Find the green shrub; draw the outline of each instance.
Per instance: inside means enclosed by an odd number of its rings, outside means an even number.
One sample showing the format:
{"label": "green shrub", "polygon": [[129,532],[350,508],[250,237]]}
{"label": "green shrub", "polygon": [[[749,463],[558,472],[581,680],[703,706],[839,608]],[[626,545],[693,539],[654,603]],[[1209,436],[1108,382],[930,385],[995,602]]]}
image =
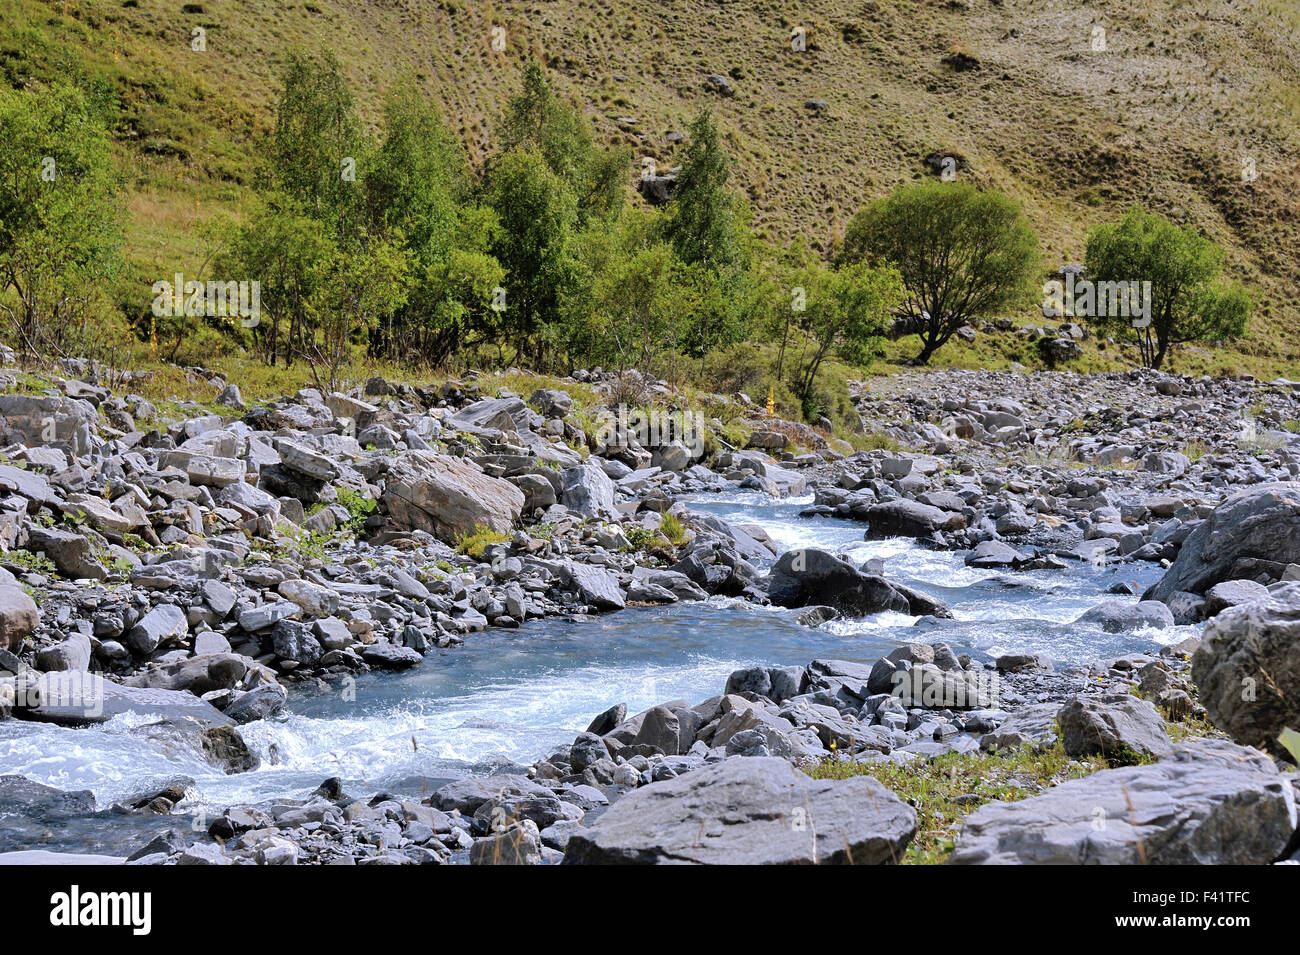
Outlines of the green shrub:
{"label": "green shrub", "polygon": [[510,540],[509,535],[498,532],[482,525],[477,525],[474,533],[469,535],[457,535],[455,546],[457,551],[477,560],[481,558],[487,545],[495,543],[503,543]]}
{"label": "green shrub", "polygon": [[337,502],[349,512],[349,519],[345,528],[354,535],[359,535],[364,527],[365,522],[375,511],[377,507],[377,501],[346,486],[340,486],[337,490]]}
{"label": "green shrub", "polygon": [[627,538],[632,550],[645,551],[652,546],[655,540],[655,531],[637,524],[624,529],[624,533]]}
{"label": "green shrub", "polygon": [[15,549],[5,553],[0,561],[11,566],[17,567],[29,573],[35,573],[47,576],[58,576],[57,568],[53,562],[43,554],[36,553],[21,549]]}

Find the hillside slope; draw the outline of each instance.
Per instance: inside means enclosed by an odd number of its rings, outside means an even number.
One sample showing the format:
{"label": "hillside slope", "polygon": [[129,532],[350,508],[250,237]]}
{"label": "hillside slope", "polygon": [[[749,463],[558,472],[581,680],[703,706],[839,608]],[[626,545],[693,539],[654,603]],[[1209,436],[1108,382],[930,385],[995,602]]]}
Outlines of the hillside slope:
{"label": "hillside slope", "polygon": [[[472,4],[459,0],[315,0],[309,3],[231,0],[184,4],[173,0],[0,0],[0,72],[11,85],[75,74],[109,78],[124,108],[117,134],[130,177],[131,253],[140,265],[170,274],[205,254],[205,224],[217,215],[239,213],[257,171],[253,149],[272,124],[276,77],[290,49],[331,47],[343,61],[369,121],[392,80],[412,72],[437,100],[476,160],[491,148],[493,123],[527,56],[541,57],[566,95],[582,105],[600,139],[628,143],[662,168],[678,159],[667,137],[704,103],[714,105],[761,233],[776,241],[801,232],[825,249],[862,204],[925,172],[924,156],[946,150],[964,160],[961,175],[1019,197],[1041,235],[1048,266],[1081,259],[1086,228],[1136,202],[1202,229],[1228,247],[1231,273],[1257,289],[1261,311],[1233,366],[1271,375],[1300,367],[1300,310],[1292,295],[1300,279],[1300,9],[1286,0],[1156,0],[1152,2],[1027,0],[731,2],[664,0],[654,5],[566,0]],[[719,95],[704,84],[712,72],[729,76],[734,95]],[[979,66],[961,71],[941,61],[956,51]],[[793,27],[806,28],[806,51],[790,49]],[[190,49],[194,29],[206,31],[206,51]],[[1253,161],[1255,181],[1242,181],[1243,161]]]}

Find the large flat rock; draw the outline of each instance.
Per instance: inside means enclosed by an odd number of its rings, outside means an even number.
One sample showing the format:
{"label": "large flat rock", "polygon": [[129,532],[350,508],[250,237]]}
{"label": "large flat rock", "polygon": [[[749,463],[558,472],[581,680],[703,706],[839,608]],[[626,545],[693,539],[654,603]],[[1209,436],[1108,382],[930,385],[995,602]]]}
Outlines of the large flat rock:
{"label": "large flat rock", "polygon": [[489,476],[473,463],[448,456],[418,450],[405,452],[389,470],[382,500],[390,517],[397,527],[410,530],[423,530],[448,543],[455,543],[459,535],[470,535],[483,527],[499,533],[509,532],[519,517],[525,501],[522,491],[507,481]]}
{"label": "large flat rock", "polygon": [[1269,864],[1282,853],[1298,824],[1295,797],[1291,784],[1264,754],[1226,741],[1197,739],[1176,746],[1173,757],[1153,764],[1108,770],[1064,783],[1039,796],[1016,802],[990,802],[971,814],[962,827],[950,864]]}
{"label": "large flat rock", "polygon": [[207,702],[186,691],[124,686],[110,682],[95,674],[70,672],[53,672],[40,675],[19,692],[33,705],[14,707],[14,717],[69,726],[77,726],[101,723],[129,712],[161,721],[193,720],[204,726],[233,726],[233,721]]}
{"label": "large flat rock", "polygon": [[768,864],[876,864],[897,862],[916,832],[917,814],[872,777],[862,776],[840,781],[814,780],[781,758],[735,757],[637,790],[621,798],[589,829],[575,831],[566,847],[565,864]]}

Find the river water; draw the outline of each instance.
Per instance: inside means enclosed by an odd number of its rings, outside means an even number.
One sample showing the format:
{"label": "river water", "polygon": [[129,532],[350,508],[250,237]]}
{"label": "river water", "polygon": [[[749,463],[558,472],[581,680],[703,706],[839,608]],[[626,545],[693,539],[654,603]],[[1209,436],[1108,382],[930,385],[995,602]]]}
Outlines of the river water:
{"label": "river water", "polygon": [[[1112,634],[1071,622],[1102,599],[1113,583],[1133,581],[1142,589],[1160,577],[1159,566],[1139,563],[1100,568],[1073,564],[1068,570],[1019,573],[966,568],[961,553],[928,550],[907,539],[864,541],[861,522],[797,516],[811,498],[774,500],[754,491],[697,497],[689,506],[737,523],[759,524],[782,549],[814,546],[844,554],[859,564],[874,556],[885,558],[886,576],[947,600],[957,619],[935,628],[913,629],[915,618],[895,613],[807,628],[794,623],[794,613],[726,599],[631,610],[585,620],[551,619],[473,635],[462,648],[429,653],[423,665],[400,674],[365,673],[350,687],[290,697],[287,717],[243,726],[240,733],[264,763],[257,771],[227,777],[205,762],[197,747],[145,727],[127,716],[93,728],[70,729],[11,720],[0,724],[0,774],[17,774],[66,790],[91,790],[101,810],[180,780],[188,785],[194,810],[209,814],[231,804],[306,795],[328,776],[342,776],[351,795],[373,791],[426,792],[452,776],[490,772],[508,762],[530,762],[581,732],[595,715],[622,701],[631,713],[674,698],[695,703],[721,692],[731,671],[751,665],[802,665],[819,656],[870,662],[906,641],[944,642],[983,661],[1004,652],[1044,652],[1059,663],[1084,662],[1179,641],[1197,627]],[[176,816],[153,820],[122,816],[70,821],[46,828],[6,828],[0,806],[0,850],[41,847],[109,851],[135,848],[150,829],[179,823]]]}

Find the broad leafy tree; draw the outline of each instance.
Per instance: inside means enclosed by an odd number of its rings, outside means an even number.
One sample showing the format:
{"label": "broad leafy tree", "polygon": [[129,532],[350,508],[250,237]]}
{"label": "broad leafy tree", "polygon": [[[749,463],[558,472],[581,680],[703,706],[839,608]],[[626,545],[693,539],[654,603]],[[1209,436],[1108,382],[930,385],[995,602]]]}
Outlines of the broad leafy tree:
{"label": "broad leafy tree", "polygon": [[502,119],[499,137],[499,157],[523,148],[537,151],[554,174],[566,183],[576,198],[579,221],[584,223],[591,219],[607,220],[617,217],[622,208],[631,157],[625,149],[597,149],[577,109],[560,98],[549,83],[541,66],[530,60],[524,67],[520,92],[510,99]]}
{"label": "broad leafy tree", "polygon": [[300,203],[281,193],[273,193],[261,199],[245,224],[233,230],[228,247],[217,261],[217,268],[224,275],[261,282],[261,315],[251,333],[261,357],[271,365],[292,363],[294,357],[303,354],[308,329],[303,320],[324,270],[324,264],[335,248],[334,238],[317,219],[307,214]]}
{"label": "broad leafy tree", "polygon": [[905,293],[902,314],[920,335],[922,347],[914,362],[922,365],[964,325],[1021,304],[1032,297],[1039,262],[1037,237],[1017,204],[1000,193],[979,190],[967,183],[928,182],[904,187],[864,209],[850,222],[840,254],[841,261],[892,263],[900,273]]}
{"label": "broad leafy tree", "polygon": [[1085,260],[1088,280],[1098,283],[1150,282],[1149,314],[1138,320],[1102,315],[1098,319],[1125,340],[1136,341],[1145,365],[1160,368],[1171,345],[1196,341],[1230,340],[1244,335],[1253,307],[1252,300],[1242,287],[1222,281],[1224,250],[1190,227],[1179,228],[1162,217],[1133,208],[1118,223],[1101,225],[1089,233]]}
{"label": "broad leafy tree", "polygon": [[106,292],[122,269],[119,185],[108,136],[98,110],[79,88],[59,85],[33,91],[0,89],[0,294],[0,308],[15,334],[18,348],[27,357],[43,357],[79,347],[94,319],[102,313]]}
{"label": "broad leafy tree", "polygon": [[310,216],[333,223],[336,228],[349,228],[348,214],[360,198],[357,184],[368,146],[343,69],[333,54],[326,52],[315,58],[295,53],[289,60],[277,106],[276,125],[271,156],[271,173],[278,188],[297,202]]}
{"label": "broad leafy tree", "polygon": [[406,301],[371,332],[371,353],[439,365],[458,347],[473,344],[494,329],[496,313],[490,310],[492,290],[501,284],[505,274],[489,251],[499,232],[494,212],[475,205],[465,151],[446,128],[435,108],[410,82],[399,85],[386,103],[383,141],[366,166],[365,187],[372,229],[401,238],[411,254],[410,290]]}
{"label": "broad leafy tree", "polygon": [[818,373],[827,357],[834,355],[851,364],[862,365],[870,361],[872,349],[882,339],[888,317],[903,297],[901,278],[892,267],[875,268],[865,263],[852,263],[833,270],[821,269],[809,270],[802,279],[807,297],[803,309],[793,314],[803,340],[794,358],[792,387],[796,397],[806,404],[814,393]]}
{"label": "broad leafy tree", "polygon": [[383,239],[367,237],[346,248],[335,248],[319,265],[313,292],[305,306],[317,332],[300,344],[301,353],[308,360],[316,387],[326,393],[339,389],[344,368],[350,363],[354,352],[363,346],[368,332],[404,302],[410,265],[409,256],[405,250]]}

